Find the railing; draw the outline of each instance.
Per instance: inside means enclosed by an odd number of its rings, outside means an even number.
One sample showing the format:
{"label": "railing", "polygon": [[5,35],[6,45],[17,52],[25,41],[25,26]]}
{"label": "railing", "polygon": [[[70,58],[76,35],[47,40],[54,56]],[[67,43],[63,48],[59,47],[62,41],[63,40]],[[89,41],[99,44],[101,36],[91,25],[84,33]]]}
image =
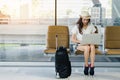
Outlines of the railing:
{"label": "railing", "polygon": [[54,19],[12,19],[0,18],[0,24],[43,24],[41,25],[46,24],[54,24]]}
{"label": "railing", "polygon": [[4,34],[1,35],[0,33],[0,43],[4,44],[2,43],[7,44],[38,44],[36,45],[41,44],[45,44],[46,38],[45,40],[45,35],[20,35],[16,34],[18,35],[10,34],[9,35],[7,34],[8,35]]}
{"label": "railing", "polygon": [[[55,20],[53,19],[43,19],[39,18],[33,19],[12,19],[0,18],[0,24],[32,24],[47,25],[54,25],[55,24]],[[111,26],[115,24],[119,24],[119,18],[118,20],[114,20],[111,18],[109,19],[102,19],[102,22],[99,21],[99,19],[92,20],[91,18],[92,23],[96,24],[94,25],[100,25],[105,26],[109,25],[108,26],[112,25]],[[79,18],[59,18],[57,19],[58,23],[57,21],[58,25],[65,25],[70,26],[71,25],[75,25],[78,19]]]}

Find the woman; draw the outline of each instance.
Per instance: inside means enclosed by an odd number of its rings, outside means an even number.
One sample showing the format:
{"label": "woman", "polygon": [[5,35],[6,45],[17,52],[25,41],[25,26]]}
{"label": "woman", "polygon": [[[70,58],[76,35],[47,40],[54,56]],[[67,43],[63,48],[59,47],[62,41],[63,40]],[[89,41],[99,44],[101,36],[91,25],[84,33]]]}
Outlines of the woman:
{"label": "woman", "polygon": [[[90,16],[88,12],[84,11],[85,12],[82,12],[76,26],[72,29],[72,42],[76,43],[79,45],[76,47],[78,51],[79,50],[84,51],[84,62],[85,60],[84,69],[84,74],[86,75],[91,74],[89,75],[94,75],[94,68],[95,54],[95,46],[91,44],[87,45],[80,45],[80,43],[82,40],[82,35],[85,34],[91,34],[96,32],[96,28],[90,23]],[[90,56],[90,64],[88,64],[88,59]]]}

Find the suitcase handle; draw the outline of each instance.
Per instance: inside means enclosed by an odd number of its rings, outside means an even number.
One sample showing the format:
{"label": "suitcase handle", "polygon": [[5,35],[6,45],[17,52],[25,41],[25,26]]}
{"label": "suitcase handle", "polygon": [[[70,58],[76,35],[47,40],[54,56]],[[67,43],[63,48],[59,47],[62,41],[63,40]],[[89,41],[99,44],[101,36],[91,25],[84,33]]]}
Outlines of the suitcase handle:
{"label": "suitcase handle", "polygon": [[56,33],[56,51],[58,47],[58,35]]}

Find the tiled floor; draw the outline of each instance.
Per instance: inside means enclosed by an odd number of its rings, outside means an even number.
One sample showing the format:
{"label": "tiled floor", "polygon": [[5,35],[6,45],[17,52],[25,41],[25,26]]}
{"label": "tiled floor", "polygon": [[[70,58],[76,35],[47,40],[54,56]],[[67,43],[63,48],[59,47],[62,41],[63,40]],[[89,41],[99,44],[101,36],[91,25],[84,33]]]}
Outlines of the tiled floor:
{"label": "tiled floor", "polygon": [[97,68],[94,76],[85,76],[83,73],[83,69],[81,68],[73,68],[72,73],[70,77],[66,79],[57,79],[55,76],[55,72],[54,67],[0,67],[0,80],[120,80],[120,75],[119,77],[120,72],[119,68]]}

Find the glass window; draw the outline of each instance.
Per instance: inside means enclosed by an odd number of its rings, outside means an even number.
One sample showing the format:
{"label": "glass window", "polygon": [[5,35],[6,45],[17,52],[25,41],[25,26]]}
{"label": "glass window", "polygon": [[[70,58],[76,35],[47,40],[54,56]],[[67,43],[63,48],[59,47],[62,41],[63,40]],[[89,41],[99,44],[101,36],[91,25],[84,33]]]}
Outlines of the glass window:
{"label": "glass window", "polygon": [[46,46],[45,47],[46,41],[46,37],[47,29],[49,25],[54,25],[55,23],[55,4],[55,0],[0,0],[0,61],[38,61],[48,61],[48,59],[43,57],[43,53]]}
{"label": "glass window", "polygon": [[54,0],[13,0],[15,1],[11,0],[0,0],[0,18],[6,18],[10,19],[9,22],[9,24],[40,24],[49,25],[54,24],[54,14],[55,8],[54,4],[55,4]]}
{"label": "glass window", "polygon": [[[0,59],[6,59],[5,57],[10,60],[15,58],[17,62],[18,57],[25,57],[24,59],[27,60],[26,52],[27,54],[31,54],[29,58],[35,56],[35,59],[40,59],[38,55],[40,54],[38,53],[43,53],[43,51],[45,47],[46,41],[46,37],[47,29],[49,25],[54,25],[55,23],[55,0],[0,0],[0,55],[2,55],[2,57]],[[94,23],[96,25],[111,25],[112,23],[113,16],[112,12],[116,11],[114,15],[115,16],[117,17],[119,12],[119,7],[118,9],[117,1],[113,0],[56,0],[57,2],[57,17],[56,15],[57,21],[57,25],[67,25],[71,32],[72,26],[73,28],[77,21],[80,16],[81,11],[89,11],[92,17],[92,23]],[[97,4],[92,1],[98,1],[101,5],[100,7],[99,4],[95,5]],[[115,23],[119,23],[117,18]],[[17,57],[14,57],[16,53],[17,51]],[[112,5],[112,3],[113,2],[116,4]],[[18,56],[19,54],[23,54],[19,56]],[[2,25],[2,24],[6,24],[7,25]],[[12,53],[12,55],[9,54]],[[32,53],[33,56],[31,56]],[[114,11],[113,9],[114,6]],[[4,53],[6,54],[1,54]]]}
{"label": "glass window", "polygon": [[[58,18],[57,16],[58,21],[57,23],[61,25],[65,25],[69,26],[70,30],[76,22],[79,17],[81,11],[89,11],[90,15],[91,13],[92,18],[91,22],[92,20],[92,24],[93,23],[96,25],[104,25],[106,20],[108,20],[109,17],[111,20],[112,16],[112,0],[77,0],[71,1],[67,0],[63,1],[65,0],[58,0],[57,2],[58,8],[57,6]],[[97,5],[99,4],[102,6]]]}
{"label": "glass window", "polygon": [[86,10],[87,10],[87,11],[91,9],[89,8],[93,5],[91,0],[70,0],[72,1],[68,0],[58,0],[57,3],[57,22],[58,20],[57,24],[60,25],[65,25],[69,26],[70,31],[74,25],[75,25],[77,21],[80,16],[81,11]]}

